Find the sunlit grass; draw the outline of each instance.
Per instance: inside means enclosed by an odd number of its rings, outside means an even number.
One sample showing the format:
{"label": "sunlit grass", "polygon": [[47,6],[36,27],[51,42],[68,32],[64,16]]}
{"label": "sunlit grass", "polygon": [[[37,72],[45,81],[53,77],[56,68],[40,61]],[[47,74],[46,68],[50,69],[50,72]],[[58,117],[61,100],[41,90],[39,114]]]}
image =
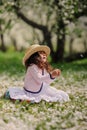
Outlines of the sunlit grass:
{"label": "sunlit grass", "polygon": [[0,73],[4,73],[2,72],[7,73],[9,74],[12,75],[18,74],[16,75],[21,74],[24,72],[24,68],[22,64],[23,53],[21,52],[12,52],[4,53],[0,52]]}

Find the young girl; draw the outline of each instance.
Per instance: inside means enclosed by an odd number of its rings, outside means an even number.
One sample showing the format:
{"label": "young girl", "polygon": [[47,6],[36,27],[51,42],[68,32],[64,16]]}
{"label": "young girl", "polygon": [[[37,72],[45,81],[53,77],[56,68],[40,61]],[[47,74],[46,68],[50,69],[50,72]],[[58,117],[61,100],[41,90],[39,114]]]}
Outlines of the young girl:
{"label": "young girl", "polygon": [[67,93],[63,91],[59,90],[58,90],[55,88],[50,86],[50,82],[51,84],[56,78],[60,76],[61,71],[58,69],[53,69],[47,61],[47,57],[49,56],[50,52],[50,48],[47,46],[43,45],[39,45],[35,44],[35,45],[30,46],[27,50],[23,59],[23,64],[26,68],[26,73],[24,81],[24,85],[23,89],[15,88],[10,88],[9,91],[11,100],[12,99],[16,99],[27,100],[35,102],[41,102],[39,101],[44,100],[48,102],[59,102],[68,101],[69,99],[69,97]]}
{"label": "young girl", "polygon": [[59,90],[58,90],[55,88],[50,86],[50,82],[51,84],[55,79],[56,78],[60,75],[61,71],[58,69],[54,69],[54,71],[47,61],[47,58],[50,53],[50,48],[48,46],[40,45],[33,45],[30,47],[29,48],[25,54],[24,58],[23,59],[23,64],[25,65],[26,69],[26,73],[24,83],[24,90],[25,94],[30,98],[28,99],[32,99],[33,98],[35,102],[40,102],[41,100],[45,100],[49,102],[49,101],[53,102],[60,101],[58,102],[68,101],[69,99],[69,98],[68,94],[63,91]]}

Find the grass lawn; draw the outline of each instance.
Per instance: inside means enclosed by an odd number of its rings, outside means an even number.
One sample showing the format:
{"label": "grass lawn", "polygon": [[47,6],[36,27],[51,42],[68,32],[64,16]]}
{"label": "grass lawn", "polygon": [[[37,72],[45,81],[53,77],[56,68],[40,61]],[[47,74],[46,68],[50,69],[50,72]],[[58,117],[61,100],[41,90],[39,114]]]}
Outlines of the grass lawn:
{"label": "grass lawn", "polygon": [[53,66],[61,69],[62,73],[60,77],[53,83],[51,84],[52,86],[65,91],[69,94],[70,98],[70,101],[65,103],[48,103],[44,101],[42,101],[38,104],[34,103],[35,104],[24,102],[18,102],[20,101],[13,102],[9,100],[4,99],[2,96],[7,89],[12,86],[23,87],[23,82],[25,73],[25,69],[22,64],[22,61],[23,53],[16,52],[12,53],[11,52],[4,54],[0,52],[0,130],[9,130],[7,129],[16,130],[86,130],[87,128],[87,77],[87,59],[79,60],[80,61],[75,61],[71,63],[63,63],[53,64]]}

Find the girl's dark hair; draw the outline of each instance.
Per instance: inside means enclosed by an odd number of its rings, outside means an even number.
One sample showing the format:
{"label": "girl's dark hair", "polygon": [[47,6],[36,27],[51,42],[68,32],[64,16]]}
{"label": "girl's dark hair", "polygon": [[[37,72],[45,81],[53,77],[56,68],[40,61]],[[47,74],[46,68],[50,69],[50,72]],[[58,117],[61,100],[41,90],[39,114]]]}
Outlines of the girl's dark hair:
{"label": "girl's dark hair", "polygon": [[50,64],[46,61],[45,63],[42,62],[40,56],[38,52],[37,52],[33,54],[32,54],[29,59],[26,60],[25,65],[26,69],[33,64],[35,64],[41,69],[46,69],[48,73],[49,72],[53,70],[53,69]]}

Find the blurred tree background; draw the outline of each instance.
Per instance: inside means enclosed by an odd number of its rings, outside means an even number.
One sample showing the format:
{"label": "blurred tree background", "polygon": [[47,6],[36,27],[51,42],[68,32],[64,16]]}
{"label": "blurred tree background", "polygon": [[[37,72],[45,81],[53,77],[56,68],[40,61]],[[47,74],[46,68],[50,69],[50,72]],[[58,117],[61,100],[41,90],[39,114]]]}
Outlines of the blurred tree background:
{"label": "blurred tree background", "polygon": [[0,0],[0,50],[4,52],[8,51],[8,50],[12,49],[16,51],[22,51],[30,45],[33,44],[39,44],[48,45],[51,49],[51,58],[53,62],[64,61],[62,60],[70,61],[75,60],[80,58],[81,59],[87,57],[87,0],[59,0],[9,0]]}

